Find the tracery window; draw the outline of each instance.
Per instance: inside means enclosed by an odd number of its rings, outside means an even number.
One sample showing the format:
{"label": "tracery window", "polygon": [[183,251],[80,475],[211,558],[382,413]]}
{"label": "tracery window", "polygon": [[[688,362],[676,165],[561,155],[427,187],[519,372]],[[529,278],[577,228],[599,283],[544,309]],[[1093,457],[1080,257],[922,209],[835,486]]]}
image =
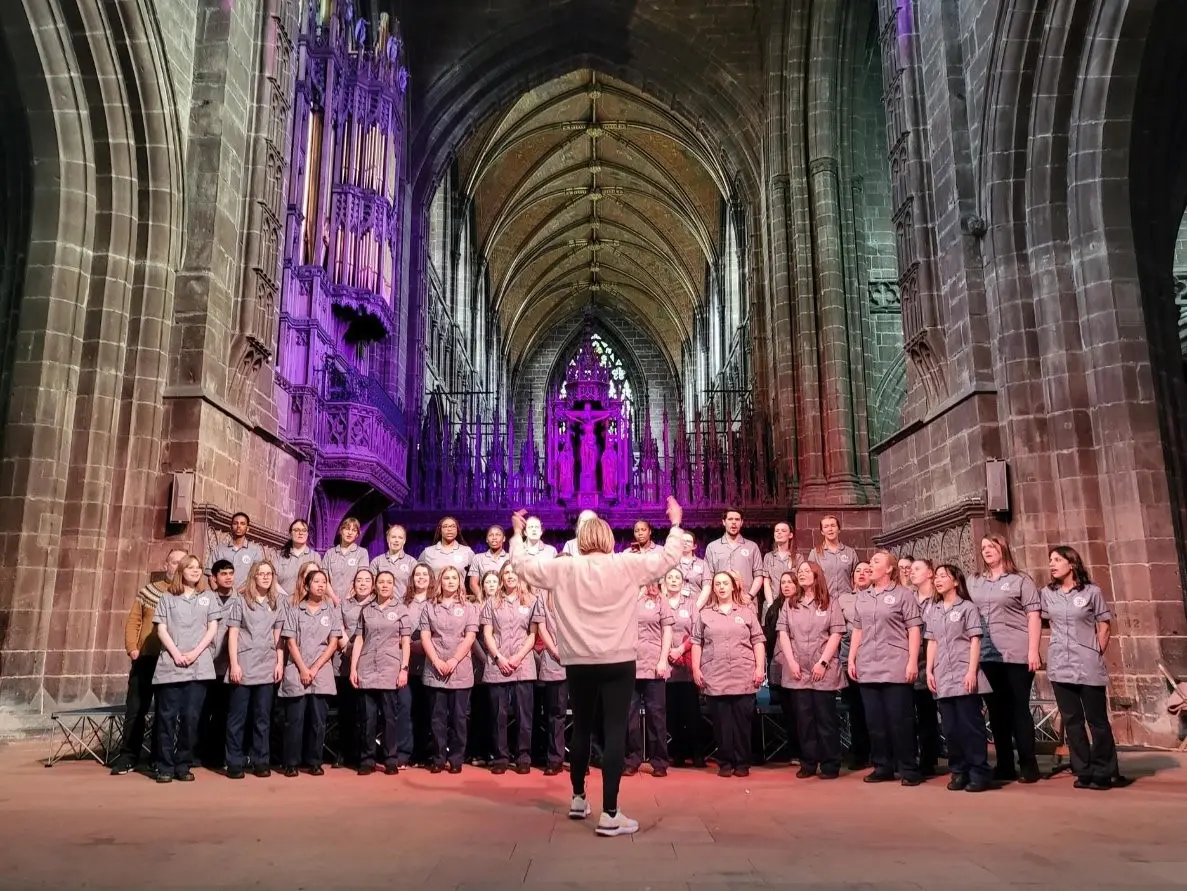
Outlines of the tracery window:
{"label": "tracery window", "polygon": [[[634,400],[634,390],[621,360],[610,345],[602,339],[599,334],[595,333],[590,337],[590,343],[603,368],[610,369],[610,396],[623,402],[623,416],[633,418]],[[562,398],[567,397],[567,383],[562,381],[560,392]],[[568,368],[574,368],[577,360],[575,355],[569,362]]]}

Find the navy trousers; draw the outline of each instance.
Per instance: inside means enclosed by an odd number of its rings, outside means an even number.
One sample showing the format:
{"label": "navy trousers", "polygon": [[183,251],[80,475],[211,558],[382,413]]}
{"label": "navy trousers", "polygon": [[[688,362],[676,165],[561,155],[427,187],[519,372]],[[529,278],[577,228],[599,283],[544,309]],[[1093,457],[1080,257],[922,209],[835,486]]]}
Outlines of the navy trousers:
{"label": "navy trousers", "polygon": [[[531,765],[531,736],[535,681],[517,681],[513,682],[487,684],[493,715],[493,765],[505,767],[513,760],[518,765]],[[509,742],[511,719],[515,720],[514,740]]]}
{"label": "navy trousers", "polygon": [[188,681],[158,685],[155,689],[157,708],[156,712],[158,773],[180,777],[189,772],[193,761],[202,706],[206,692],[206,681]]}
{"label": "navy trousers", "polygon": [[270,682],[265,684],[251,685],[229,685],[229,697],[226,723],[225,746],[226,764],[228,768],[245,768],[249,761],[256,768],[268,767],[270,763],[270,739],[272,710],[275,688],[274,684]]}

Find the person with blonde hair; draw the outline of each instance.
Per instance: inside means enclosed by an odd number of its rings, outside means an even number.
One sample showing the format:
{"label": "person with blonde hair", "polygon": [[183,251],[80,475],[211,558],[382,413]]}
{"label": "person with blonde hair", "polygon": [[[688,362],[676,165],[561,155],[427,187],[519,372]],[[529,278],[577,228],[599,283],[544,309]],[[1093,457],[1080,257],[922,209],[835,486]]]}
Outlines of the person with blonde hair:
{"label": "person with blonde hair", "polygon": [[431,692],[431,734],[433,749],[431,772],[438,773],[447,768],[451,774],[461,773],[468,735],[472,688],[476,677],[470,652],[480,626],[478,607],[467,601],[463,587],[462,570],[455,566],[447,566],[439,573],[434,601],[423,610],[418,631],[425,654],[424,683]]}
{"label": "person with blonde hair", "polygon": [[559,654],[566,671],[574,726],[570,745],[572,796],[569,817],[582,820],[591,812],[585,795],[594,717],[599,703],[602,708],[605,743],[602,762],[603,808],[595,832],[606,837],[638,832],[638,824],[618,808],[618,793],[623,767],[628,709],[635,683],[638,625],[635,611],[639,587],[677,565],[682,551],[681,506],[669,496],[666,512],[672,527],[663,549],[637,553],[614,553],[614,536],[608,524],[599,518],[588,519],[577,535],[577,554],[561,560],[525,555],[523,537],[527,513],[522,510],[513,515],[514,534],[511,544],[511,565],[528,584],[551,591]]}

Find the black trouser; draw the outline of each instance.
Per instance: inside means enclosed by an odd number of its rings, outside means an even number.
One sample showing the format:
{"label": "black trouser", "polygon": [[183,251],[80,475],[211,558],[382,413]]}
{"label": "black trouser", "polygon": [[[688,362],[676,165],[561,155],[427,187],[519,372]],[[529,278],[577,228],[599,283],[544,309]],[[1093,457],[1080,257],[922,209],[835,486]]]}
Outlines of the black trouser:
{"label": "black trouser", "polygon": [[360,691],[364,717],[359,754],[359,767],[374,767],[376,762],[377,738],[383,738],[379,754],[385,766],[398,766],[398,748],[400,707],[398,689],[367,689]]}
{"label": "black trouser", "polygon": [[431,715],[432,707],[429,689],[424,686],[421,676],[410,677],[408,687],[410,702],[409,718],[410,732],[402,730],[399,757],[400,766],[415,763],[426,763],[430,761],[432,752],[431,735]]}
{"label": "black trouser", "polygon": [[197,751],[202,765],[208,769],[217,770],[225,766],[225,759],[230,692],[229,685],[220,679],[206,681],[207,687],[199,723]]}
{"label": "black trouser", "polygon": [[802,748],[798,726],[797,709],[793,690],[777,685],[770,687],[780,708],[781,723],[787,738],[786,750],[789,760],[796,760],[802,758]]}
{"label": "black trouser", "polygon": [[595,715],[600,705],[604,732],[604,746],[602,754],[603,811],[613,814],[617,811],[618,797],[625,752],[626,730],[632,693],[634,689],[636,665],[634,660],[621,663],[567,666],[566,670],[573,724],[570,747],[570,772],[574,795],[584,795],[586,777],[588,773]]}
{"label": "black trouser", "polygon": [[[1060,714],[1073,771],[1079,779],[1108,784],[1119,772],[1116,747],[1109,719],[1106,687],[1052,682],[1052,687]],[[1092,732],[1090,742],[1086,726]]]}
{"label": "black trouser", "polygon": [[284,698],[284,730],[283,761],[285,768],[294,768],[303,765],[312,769],[321,767],[323,762],[326,730],[329,707],[329,696],[310,693],[306,695]]}
{"label": "black trouser", "polygon": [[338,743],[338,759],[342,764],[353,767],[359,766],[363,741],[365,717],[363,693],[351,684],[349,677],[339,675],[336,679],[337,694],[336,699]]}
{"label": "black trouser", "polygon": [[568,706],[568,687],[566,681],[551,681],[542,683],[543,696],[544,722],[546,734],[546,766],[558,768],[563,765],[565,758],[565,725]]}
{"label": "black trouser", "polygon": [[788,690],[793,698],[802,767],[810,771],[820,770],[822,774],[837,775],[840,769],[841,751],[838,710],[835,691],[824,691],[805,689]]}
{"label": "black trouser", "polygon": [[[535,681],[517,681],[511,682],[488,684],[493,729],[492,748],[494,765],[506,767],[513,758],[517,765],[531,765],[531,736]],[[510,723],[513,718],[515,722],[515,741],[509,744]]]}
{"label": "black trouser", "polygon": [[[256,768],[267,768],[270,762],[270,738],[274,685],[270,682],[263,684],[245,685],[229,684],[229,699],[226,723],[225,746],[227,768],[244,768],[249,761]],[[248,739],[248,718],[250,712],[250,744],[245,754],[245,743]]]}
{"label": "black trouser", "polygon": [[948,697],[936,700],[940,712],[947,745],[949,771],[954,777],[959,776],[975,784],[986,784],[992,779],[987,754],[987,737],[980,696],[976,694]]}
{"label": "black trouser", "polygon": [[1019,769],[1037,771],[1033,718],[1030,711],[1030,698],[1034,675],[1024,663],[981,662],[981,667],[992,689],[985,697],[996,756],[997,775],[1001,778],[1011,778],[1015,773],[1015,745],[1017,750]]}
{"label": "black trouser", "polygon": [[919,769],[916,750],[914,703],[912,686],[905,683],[862,683],[861,690],[871,744],[871,759],[876,773],[882,776],[893,776],[897,770],[902,779],[919,779]]}
{"label": "black trouser", "polygon": [[461,767],[466,750],[470,716],[471,688],[447,689],[430,687],[432,697],[431,726],[433,748],[432,763],[442,766],[448,762],[450,767]]}
{"label": "black trouser", "polygon": [[849,756],[849,765],[851,769],[860,769],[869,763],[870,753],[870,741],[863,700],[861,694],[861,685],[850,680],[848,686],[842,689],[841,695],[849,720],[850,735]]}
{"label": "black trouser", "polygon": [[274,683],[273,688],[273,693],[270,735],[270,757],[271,765],[275,767],[283,767],[284,742],[286,723],[286,700],[279,696],[280,683]]}
{"label": "black trouser", "polygon": [[937,707],[935,698],[929,689],[914,687],[913,691],[918,745],[918,763],[921,771],[930,773],[935,771],[941,752],[941,741]]}
{"label": "black trouser", "polygon": [[188,773],[192,764],[202,706],[207,691],[205,681],[186,681],[159,685],[154,689],[157,703],[156,716],[158,773],[180,777]]}
{"label": "black trouser", "polygon": [[670,756],[676,763],[688,760],[699,762],[704,760],[706,749],[705,730],[701,715],[699,690],[692,681],[671,681],[667,683],[666,696],[667,728],[670,736]]}
{"label": "black trouser", "polygon": [[[470,699],[468,722],[469,729],[465,749],[465,759],[490,762],[493,756],[491,746],[494,730],[494,714],[488,685],[476,679],[473,694]],[[481,676],[481,667],[475,666],[475,674]]]}
{"label": "black trouser", "polygon": [[[142,759],[147,716],[154,699],[152,678],[158,661],[158,655],[142,655],[131,663],[128,679],[125,716],[121,745],[118,758],[133,767]],[[156,761],[156,733],[150,739],[148,761],[151,765]]]}
{"label": "black trouser", "polygon": [[716,745],[716,760],[720,767],[737,769],[750,766],[752,749],[752,728],[755,709],[755,694],[707,696]]}
{"label": "black trouser", "polygon": [[[637,770],[643,761],[644,745],[644,725],[646,733],[646,750],[649,761],[653,768],[667,768],[669,762],[667,740],[666,697],[666,682],[661,679],[636,679],[630,703],[625,760],[625,766]],[[644,714],[640,714],[641,706]]]}

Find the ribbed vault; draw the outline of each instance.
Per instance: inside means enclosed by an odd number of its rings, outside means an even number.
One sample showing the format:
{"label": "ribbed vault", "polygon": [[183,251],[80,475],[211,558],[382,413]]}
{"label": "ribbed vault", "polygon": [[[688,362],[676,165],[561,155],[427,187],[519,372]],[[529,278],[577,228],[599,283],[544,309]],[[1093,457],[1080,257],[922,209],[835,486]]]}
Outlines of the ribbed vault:
{"label": "ribbed vault", "polygon": [[512,368],[517,366],[542,329],[590,304],[604,313],[647,319],[647,334],[657,341],[673,368],[679,366],[680,344],[691,335],[693,314],[704,298],[706,273],[718,254],[721,197],[729,191],[726,178],[701,134],[664,104],[632,86],[588,69],[574,71],[524,94],[515,104],[483,121],[457,153],[464,194],[472,196],[478,250],[488,261],[492,296]]}

